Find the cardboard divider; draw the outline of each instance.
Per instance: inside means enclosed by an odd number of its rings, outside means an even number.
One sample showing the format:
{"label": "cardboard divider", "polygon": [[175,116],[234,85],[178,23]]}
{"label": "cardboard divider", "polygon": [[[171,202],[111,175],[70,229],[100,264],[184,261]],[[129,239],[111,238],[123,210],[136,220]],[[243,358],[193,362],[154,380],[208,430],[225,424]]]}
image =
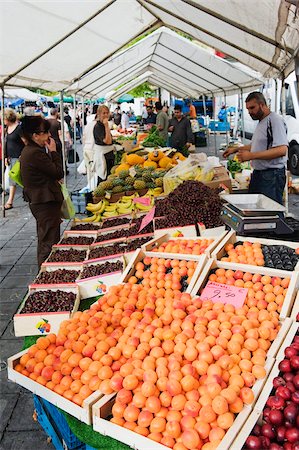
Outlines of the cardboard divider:
{"label": "cardboard divider", "polygon": [[[112,393],[111,395],[102,397],[99,401],[94,404],[92,408],[93,414],[93,429],[101,434],[113,437],[137,450],[166,450],[169,448],[146,437],[111,422],[108,419],[111,414],[112,407],[115,401],[116,395]],[[231,445],[236,436],[242,428],[251,411],[251,407],[245,406],[241,412],[236,417],[233,424],[227,432],[216,450],[231,450]]]}
{"label": "cardboard divider", "polygon": [[[179,237],[171,237],[171,235],[167,233],[158,237],[156,237],[143,246],[144,251],[153,253],[152,254],[153,257],[157,252],[152,251],[158,248],[162,243],[170,241],[178,241],[183,240],[194,241],[199,244],[203,239],[213,239],[213,242],[205,249],[204,253],[209,257],[214,249],[224,237],[227,233],[225,230],[223,233],[216,235],[212,235],[205,237],[204,236],[200,237],[189,238]],[[163,252],[159,252],[164,254],[166,258],[170,258],[175,255],[176,256],[182,256],[180,257],[189,256],[195,256],[199,257],[201,255],[194,255],[191,253],[183,254],[179,253]]]}
{"label": "cardboard divider", "polygon": [[[120,283],[126,283],[130,277],[134,275],[135,271],[135,266],[138,262],[143,260],[145,256],[163,258],[166,256],[162,253],[153,253],[151,254],[146,252],[142,249],[137,249],[134,253],[132,257],[130,262],[126,268],[121,278]],[[207,259],[206,255],[200,255],[200,257],[184,255],[171,255],[171,257],[166,259],[180,260],[193,261],[197,261],[197,266],[195,270],[190,283],[188,287],[185,292],[190,294],[192,290],[206,263]]]}
{"label": "cardboard divider", "polygon": [[[299,243],[279,240],[274,241],[269,239],[256,238],[247,236],[246,237],[237,235],[235,231],[231,230],[222,240],[213,251],[211,257],[221,262],[221,258],[225,256],[226,253],[225,248],[225,244],[234,244],[237,242],[245,242],[259,243],[263,245],[271,245],[271,246],[275,245],[280,246],[284,245],[295,250],[299,247]],[[295,271],[299,271],[299,259],[294,269]],[[233,263],[239,266],[247,265],[242,263]]]}
{"label": "cardboard divider", "polygon": [[[37,285],[34,287],[30,288],[13,318],[14,324],[15,336],[34,336],[32,335],[43,336],[52,333],[57,333],[62,321],[70,319],[72,316],[78,309],[80,302],[80,298],[78,286],[68,285],[46,285]],[[44,291],[46,290],[57,291],[59,290],[67,292],[72,292],[76,294],[76,297],[72,311],[43,312],[21,313],[21,312],[30,294],[37,291]]]}
{"label": "cardboard divider", "polygon": [[[289,278],[290,281],[280,314],[280,319],[284,319],[289,317],[292,309],[299,286],[299,273],[281,270],[258,266],[246,265],[245,264],[237,270],[241,270],[243,272],[249,272],[253,274],[270,275],[268,276],[274,277]],[[218,268],[223,268],[227,270],[229,269],[235,271],[236,269],[235,263],[223,262],[218,261],[211,259],[209,259],[205,267],[191,292],[192,296],[198,296],[199,290],[203,288],[206,284],[211,270]]]}
{"label": "cardboard divider", "polygon": [[35,381],[15,370],[15,367],[19,362],[22,355],[27,353],[27,349],[7,359],[8,365],[8,379],[22,386],[37,395],[41,397],[75,417],[86,424],[92,424],[92,407],[103,395],[100,391],[96,391],[84,400],[82,407],[76,404]]}

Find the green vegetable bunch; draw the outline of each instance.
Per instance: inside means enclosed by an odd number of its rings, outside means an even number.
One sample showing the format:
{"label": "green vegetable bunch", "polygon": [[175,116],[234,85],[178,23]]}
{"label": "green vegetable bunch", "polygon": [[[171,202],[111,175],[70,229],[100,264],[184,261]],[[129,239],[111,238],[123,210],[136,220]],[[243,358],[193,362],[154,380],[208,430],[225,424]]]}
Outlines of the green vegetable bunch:
{"label": "green vegetable bunch", "polygon": [[165,140],[161,137],[159,135],[159,131],[156,126],[154,126],[150,129],[148,137],[143,141],[142,145],[145,147],[157,147],[161,146],[161,147],[165,146]]}

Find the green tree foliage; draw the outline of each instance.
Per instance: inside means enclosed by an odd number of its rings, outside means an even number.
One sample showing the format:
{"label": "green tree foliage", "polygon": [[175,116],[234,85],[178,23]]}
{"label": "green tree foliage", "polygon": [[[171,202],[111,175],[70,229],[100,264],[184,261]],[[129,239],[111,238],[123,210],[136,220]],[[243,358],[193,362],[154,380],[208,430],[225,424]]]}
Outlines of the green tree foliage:
{"label": "green tree foliage", "polygon": [[152,90],[148,82],[145,82],[140,85],[129,91],[128,94],[132,95],[134,97],[151,97],[155,95],[155,91]]}

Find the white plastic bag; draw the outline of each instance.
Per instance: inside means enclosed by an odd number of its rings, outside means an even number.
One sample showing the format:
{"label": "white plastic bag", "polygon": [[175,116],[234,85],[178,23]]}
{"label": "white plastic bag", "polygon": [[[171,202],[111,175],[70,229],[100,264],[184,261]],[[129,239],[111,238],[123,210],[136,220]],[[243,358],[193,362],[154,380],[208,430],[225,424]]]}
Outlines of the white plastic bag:
{"label": "white plastic bag", "polygon": [[11,168],[10,164],[9,166],[8,164],[5,168],[4,177],[4,183],[3,190],[7,192],[9,191],[9,172]]}
{"label": "white plastic bag", "polygon": [[207,159],[206,154],[202,153],[197,154],[193,154],[183,161],[180,161],[177,166],[171,169],[163,178],[163,189],[165,194],[167,195],[171,192],[180,184],[187,180],[194,180],[203,182],[207,182],[212,180],[214,175],[213,165],[211,165]]}
{"label": "white plastic bag", "polygon": [[77,172],[82,175],[86,175],[87,173],[87,171],[84,159],[83,158],[77,169]]}

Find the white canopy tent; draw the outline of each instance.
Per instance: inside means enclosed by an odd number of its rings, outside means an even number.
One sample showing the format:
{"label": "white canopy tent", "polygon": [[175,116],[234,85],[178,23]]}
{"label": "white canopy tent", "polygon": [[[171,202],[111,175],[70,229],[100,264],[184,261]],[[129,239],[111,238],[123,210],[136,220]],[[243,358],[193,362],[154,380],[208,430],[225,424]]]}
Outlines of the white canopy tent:
{"label": "white canopy tent", "polygon": [[[95,0],[91,1],[63,0],[58,2],[29,0],[0,1],[1,34],[0,85],[2,89],[2,103],[4,103],[4,90],[8,87],[33,87],[62,92],[71,87],[73,91],[92,97],[95,93],[106,92],[149,71],[153,73],[149,79],[182,92],[190,89],[196,93],[231,93],[235,90],[255,87],[262,77],[287,77],[294,69],[294,62],[299,46],[299,17],[294,0],[179,0]],[[174,46],[174,37],[170,31],[159,32],[138,47],[133,61],[116,59],[111,72],[106,71],[105,64],[111,64],[112,56],[124,49],[135,38],[148,31],[153,31],[163,25],[181,32],[223,53],[260,74],[257,81],[256,76],[239,69],[238,74],[231,72],[232,65],[221,60],[222,68],[216,67],[218,59],[207,54],[202,62],[203,52],[190,41],[188,46],[181,38],[176,37],[179,47]],[[119,71],[118,64],[125,64],[126,70]],[[9,37],[9,45],[3,44]],[[132,48],[132,56],[137,49]],[[123,52],[126,58],[129,53]]]}
{"label": "white canopy tent", "polygon": [[[135,37],[162,24],[176,30],[180,30],[198,40],[230,56],[267,77],[286,77],[294,68],[294,57],[298,50],[298,41],[299,18],[296,14],[296,6],[289,0],[226,0],[224,4],[223,0],[99,0],[87,2],[73,0],[56,2],[45,1],[41,2],[20,0],[16,2],[5,1],[0,3],[2,41],[9,35],[9,45],[1,47],[0,84],[27,87],[39,87],[51,90],[59,90],[66,89],[118,51]],[[14,33],[10,32],[12,17],[14,22]],[[24,22],[30,24],[30,28],[24,29]]]}
{"label": "white canopy tent", "polygon": [[175,81],[175,85],[187,88],[186,95],[188,90],[193,92],[193,97],[197,97],[201,94],[233,94],[242,90],[250,90],[255,87],[259,87],[263,82],[258,74],[241,64],[234,64],[214,55],[211,51],[204,49],[197,44],[164,27],[162,27],[132,46],[118,53],[92,71],[75,84],[75,91],[81,95],[92,95],[103,96],[108,89],[114,89],[123,84],[131,81],[146,71],[155,71]]}

